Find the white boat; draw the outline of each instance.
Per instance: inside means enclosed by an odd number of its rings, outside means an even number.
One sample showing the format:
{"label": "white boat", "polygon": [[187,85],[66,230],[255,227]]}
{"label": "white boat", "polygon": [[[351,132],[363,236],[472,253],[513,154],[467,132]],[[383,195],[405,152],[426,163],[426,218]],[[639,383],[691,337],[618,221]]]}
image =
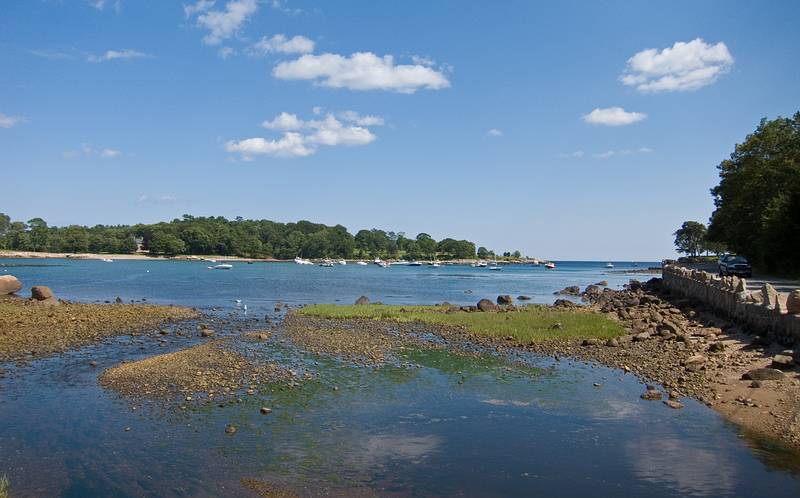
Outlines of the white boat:
{"label": "white boat", "polygon": [[418,261],[415,260],[408,263],[408,266],[422,266],[422,263]]}
{"label": "white boat", "polygon": [[318,264],[320,265],[317,266],[324,267],[332,267],[334,266],[333,262],[329,261],[324,261]]}
{"label": "white boat", "polygon": [[233,268],[234,267],[230,264],[220,264],[216,265],[207,267],[210,269],[221,270],[229,270]]}
{"label": "white boat", "polygon": [[546,269],[555,269],[556,267],[555,263],[551,262],[548,262],[544,265]]}
{"label": "white boat", "polygon": [[610,262],[605,265],[606,268],[614,268],[614,265]]}
{"label": "white boat", "polygon": [[383,262],[384,263],[381,259],[376,257],[373,262],[374,264],[379,266],[383,266]]}
{"label": "white boat", "polygon": [[483,268],[487,267],[488,265],[486,261],[480,260],[476,265],[476,267]]}
{"label": "white boat", "polygon": [[102,261],[107,263],[111,263],[114,262],[113,259],[107,258],[103,258]]}
{"label": "white boat", "polygon": [[488,267],[489,270],[496,271],[502,270],[502,267],[499,266],[496,260],[494,261],[493,261],[491,266]]}
{"label": "white boat", "polygon": [[344,259],[340,259],[338,262],[339,265],[347,265],[347,263]]}
{"label": "white boat", "polygon": [[294,260],[295,264],[306,265],[314,265],[312,264],[314,263],[309,260],[298,257],[297,256]]}
{"label": "white boat", "polygon": [[383,268],[387,268],[390,266],[389,263],[381,261],[377,263],[375,263],[379,266]]}
{"label": "white boat", "polygon": [[363,261],[358,261],[356,264],[360,266],[367,266],[368,264],[367,262]]}
{"label": "white boat", "polygon": [[437,268],[441,266],[441,265],[438,261],[434,261],[431,265],[433,267],[437,267]]}

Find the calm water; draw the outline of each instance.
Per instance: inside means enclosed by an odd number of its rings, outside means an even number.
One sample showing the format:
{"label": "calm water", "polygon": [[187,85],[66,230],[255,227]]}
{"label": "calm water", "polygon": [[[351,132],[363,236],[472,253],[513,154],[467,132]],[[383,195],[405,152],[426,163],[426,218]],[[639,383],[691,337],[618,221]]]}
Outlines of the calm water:
{"label": "calm water", "polygon": [[[419,369],[390,365],[379,368],[357,368],[334,360],[307,355],[284,342],[263,342],[264,352],[297,370],[313,372],[316,377],[297,388],[244,397],[241,404],[164,414],[154,407],[137,405],[97,386],[97,374],[109,366],[192,344],[171,336],[165,347],[145,338],[118,337],[105,343],[25,365],[3,365],[6,374],[0,381],[0,471],[10,477],[15,496],[253,496],[240,485],[240,478],[254,478],[306,494],[420,496],[751,496],[798,496],[800,467],[796,457],[744,436],[706,407],[688,400],[679,412],[638,398],[644,387],[633,377],[604,367],[532,356],[467,358],[442,352],[406,351],[401,362],[419,364]],[[553,301],[552,292],[570,284],[584,285],[605,279],[616,287],[631,277],[606,271],[604,263],[561,263],[558,270],[511,267],[500,272],[460,267],[303,267],[291,264],[236,264],[232,271],[210,271],[200,262],[0,261],[0,263],[60,265],[0,267],[19,277],[26,285],[47,284],[62,298],[86,301],[122,299],[191,305],[236,317],[232,325],[254,326],[233,299],[248,305],[248,318],[273,313],[274,303],[351,302],[361,294],[386,303],[470,303],[502,293],[531,295],[538,302]],[[223,432],[229,422],[240,428],[233,437]],[[275,408],[269,417],[257,413],[263,404]]]}

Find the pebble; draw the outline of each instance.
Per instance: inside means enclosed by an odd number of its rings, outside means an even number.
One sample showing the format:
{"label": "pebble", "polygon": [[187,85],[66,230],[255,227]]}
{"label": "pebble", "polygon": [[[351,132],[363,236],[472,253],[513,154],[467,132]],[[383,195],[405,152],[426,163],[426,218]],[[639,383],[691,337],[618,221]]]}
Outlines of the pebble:
{"label": "pebble", "polygon": [[237,427],[232,424],[228,424],[225,430],[226,434],[232,435],[236,433],[237,431]]}
{"label": "pebble", "polygon": [[272,409],[268,407],[262,407],[260,408],[260,412],[262,415],[266,415],[271,413],[272,411]]}

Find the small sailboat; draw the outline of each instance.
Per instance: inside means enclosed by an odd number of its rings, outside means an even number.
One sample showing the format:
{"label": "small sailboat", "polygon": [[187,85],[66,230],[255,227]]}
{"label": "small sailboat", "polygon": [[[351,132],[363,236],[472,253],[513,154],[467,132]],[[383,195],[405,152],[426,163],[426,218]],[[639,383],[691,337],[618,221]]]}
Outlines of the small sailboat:
{"label": "small sailboat", "polygon": [[233,268],[234,267],[230,264],[218,264],[216,265],[207,267],[210,269],[219,270],[229,270]]}

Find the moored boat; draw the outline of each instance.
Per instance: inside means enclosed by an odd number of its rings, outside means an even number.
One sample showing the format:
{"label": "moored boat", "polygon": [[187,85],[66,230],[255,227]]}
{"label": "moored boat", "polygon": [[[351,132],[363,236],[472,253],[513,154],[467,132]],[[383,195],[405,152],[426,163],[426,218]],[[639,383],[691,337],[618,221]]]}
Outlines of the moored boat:
{"label": "moored boat", "polygon": [[219,270],[229,270],[233,268],[234,267],[230,264],[218,264],[216,265],[207,267],[210,269]]}

